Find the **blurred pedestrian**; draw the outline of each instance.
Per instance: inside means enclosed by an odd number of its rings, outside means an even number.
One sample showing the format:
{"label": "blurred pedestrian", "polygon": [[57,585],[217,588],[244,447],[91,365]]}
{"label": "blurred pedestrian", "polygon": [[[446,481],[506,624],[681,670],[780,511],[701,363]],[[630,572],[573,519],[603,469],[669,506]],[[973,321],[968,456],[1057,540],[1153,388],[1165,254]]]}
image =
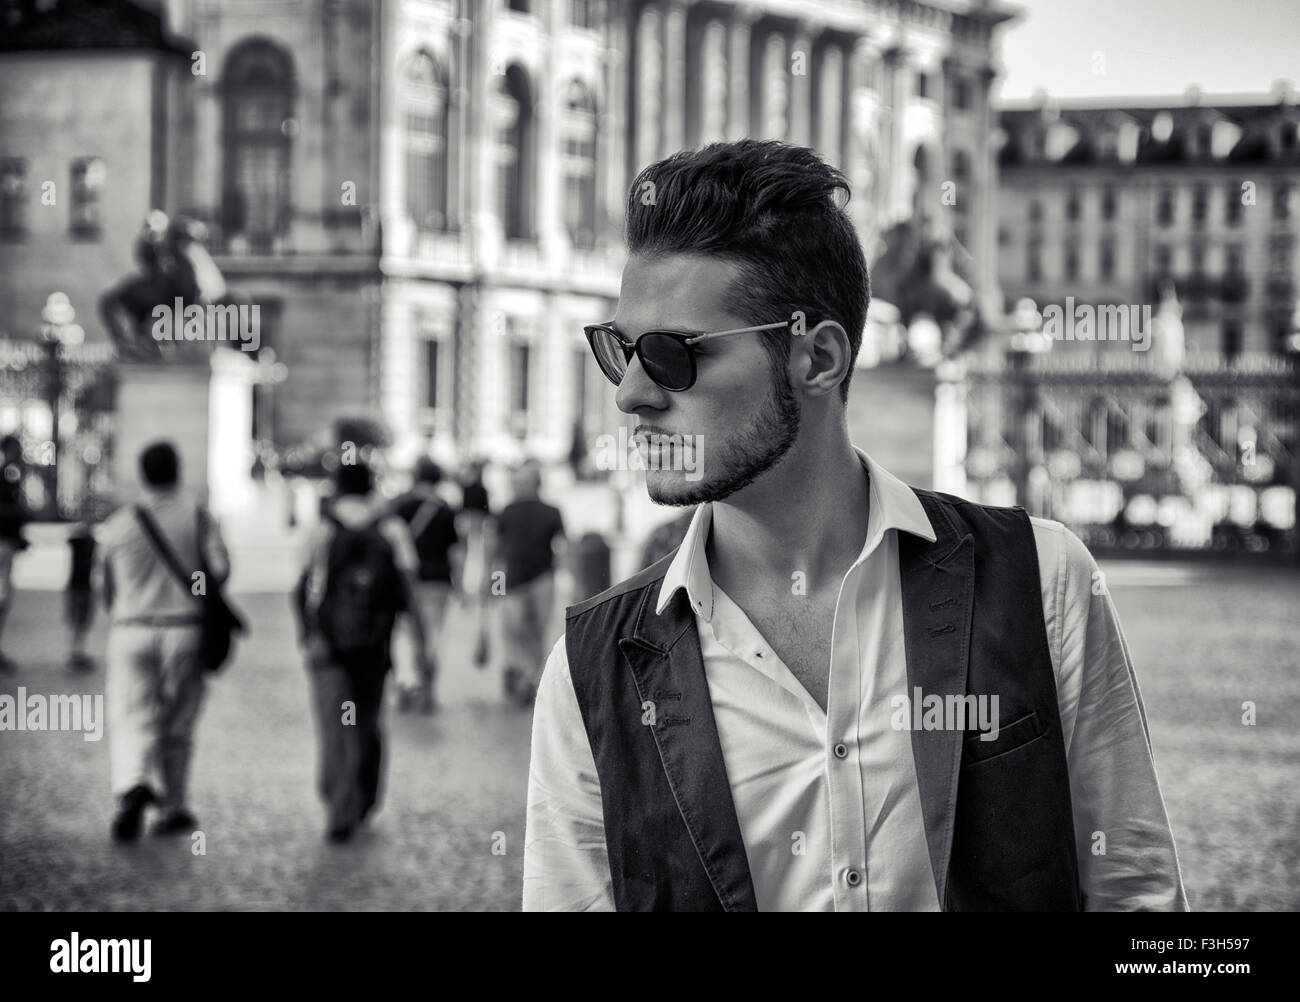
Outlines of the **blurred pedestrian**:
{"label": "blurred pedestrian", "polygon": [[[21,443],[17,436],[10,434],[0,440],[0,636],[2,636],[12,598],[12,573],[14,557],[29,545],[22,531],[29,517],[23,494],[23,478],[24,472]],[[16,667],[9,657],[0,650],[0,671],[11,672]]]}
{"label": "blurred pedestrian", "polygon": [[69,631],[70,647],[67,665],[72,671],[91,671],[94,667],[94,660],[86,653],[86,639],[94,616],[92,578],[96,546],[96,541],[90,525],[85,520],[75,524],[69,534],[68,543],[71,551],[70,572],[65,592],[65,622]]}
{"label": "blurred pedestrian", "polygon": [[541,475],[535,463],[526,463],[514,473],[515,498],[501,513],[497,521],[497,533],[492,568],[498,568],[504,563],[504,592],[501,597],[501,634],[504,662],[504,689],[507,696],[522,705],[531,704],[552,638],[549,634],[554,603],[554,570],[557,539],[562,550],[567,541],[560,510],[539,498]]}
{"label": "blurred pedestrian", "polygon": [[392,666],[391,640],[398,612],[409,612],[419,673],[433,677],[427,658],[429,646],[416,586],[418,558],[405,523],[388,514],[374,494],[371,467],[357,463],[340,465],[335,474],[335,496],[325,505],[322,522],[309,536],[295,600],[320,739],[319,791],[326,806],[328,840],[345,842],[378,804],[383,766],[381,722],[384,684]]}
{"label": "blurred pedestrian", "polygon": [[487,603],[491,583],[488,565],[489,550],[494,533],[494,521],[487,490],[483,481],[484,463],[480,460],[472,460],[461,476],[462,496],[461,510],[457,516],[457,528],[462,541],[455,550],[461,554],[460,597],[473,622],[472,631],[475,638],[473,660],[476,667],[485,668],[490,660],[489,615]]}
{"label": "blurred pedestrian", "polygon": [[439,493],[444,471],[429,457],[422,457],[416,464],[414,484],[410,492],[397,500],[394,511],[407,525],[418,559],[416,592],[427,635],[426,658],[421,662],[417,658],[414,682],[399,679],[398,710],[412,709],[425,713],[434,712],[438,706],[435,689],[439,663],[437,652],[453,581],[453,549],[459,541],[455,511]]}
{"label": "blurred pedestrian", "polygon": [[[205,693],[201,623],[203,594],[221,586],[229,576],[230,563],[220,530],[206,509],[181,493],[180,458],[170,441],[150,443],[139,456],[144,490],[140,503],[119,508],[106,522],[103,535],[103,575],[105,602],[111,614],[106,657],[106,708],[113,793],[119,797],[119,808],[111,829],[115,840],[132,840],[138,836],[146,806],[156,802],[162,811],[153,829],[155,834],[189,833],[198,824],[187,803],[187,785],[195,728]],[[165,547],[179,565],[204,574],[205,588],[197,595],[178,580]]]}

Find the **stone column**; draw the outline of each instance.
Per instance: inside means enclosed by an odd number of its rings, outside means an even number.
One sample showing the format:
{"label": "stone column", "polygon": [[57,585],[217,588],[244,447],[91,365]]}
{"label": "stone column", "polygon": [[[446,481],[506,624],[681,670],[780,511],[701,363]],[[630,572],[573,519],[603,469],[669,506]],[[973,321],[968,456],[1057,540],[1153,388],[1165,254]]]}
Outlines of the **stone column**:
{"label": "stone column", "polygon": [[662,114],[663,118],[663,146],[659,156],[666,156],[681,150],[685,145],[686,92],[688,64],[685,6],[681,0],[666,0],[664,18],[664,78]]}
{"label": "stone column", "polygon": [[616,234],[621,230],[626,193],[632,177],[627,173],[627,134],[624,117],[627,99],[627,76],[631,62],[628,57],[628,24],[621,11],[606,0],[602,0],[599,16],[606,29],[605,75],[606,97],[604,105],[598,108],[597,139],[598,199],[596,218],[598,246],[605,234]]}
{"label": "stone column", "polygon": [[813,74],[817,69],[813,62],[813,43],[821,30],[821,26],[800,20],[788,45],[786,62],[789,73],[787,124],[786,136],[789,142],[798,145],[811,145],[813,141]]}
{"label": "stone column", "polygon": [[751,44],[751,26],[758,15],[753,5],[743,4],[733,9],[729,28],[728,53],[728,109],[727,138],[733,141],[749,136],[751,131],[750,100],[751,85],[750,74]]}
{"label": "stone column", "polygon": [[657,7],[648,6],[641,11],[636,33],[634,66],[636,94],[633,125],[635,130],[633,173],[659,158],[663,103],[662,98],[663,76],[662,15]]}

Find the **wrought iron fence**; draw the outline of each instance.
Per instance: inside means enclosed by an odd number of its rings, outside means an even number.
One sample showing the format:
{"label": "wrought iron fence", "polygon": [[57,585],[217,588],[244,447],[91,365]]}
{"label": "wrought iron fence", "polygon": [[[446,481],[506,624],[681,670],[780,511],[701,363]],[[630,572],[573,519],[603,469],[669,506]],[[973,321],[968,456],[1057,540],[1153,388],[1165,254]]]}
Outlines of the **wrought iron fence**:
{"label": "wrought iron fence", "polygon": [[1232,362],[1191,357],[1175,371],[1162,371],[1142,354],[1126,353],[1112,357],[1010,354],[1004,363],[994,359],[968,359],[962,376],[965,432],[964,493],[973,499],[998,504],[1023,504],[1032,514],[1059,519],[1072,527],[1090,547],[1103,550],[1166,552],[1238,551],[1300,556],[1296,526],[1296,500],[1300,477],[1298,414],[1300,410],[1300,375],[1295,359],[1275,356],[1240,357]]}
{"label": "wrought iron fence", "polygon": [[25,498],[34,517],[41,519],[98,520],[108,513],[112,505],[112,463],[117,383],[113,349],[107,344],[68,344],[0,339],[0,431],[19,436],[28,472],[24,479]]}

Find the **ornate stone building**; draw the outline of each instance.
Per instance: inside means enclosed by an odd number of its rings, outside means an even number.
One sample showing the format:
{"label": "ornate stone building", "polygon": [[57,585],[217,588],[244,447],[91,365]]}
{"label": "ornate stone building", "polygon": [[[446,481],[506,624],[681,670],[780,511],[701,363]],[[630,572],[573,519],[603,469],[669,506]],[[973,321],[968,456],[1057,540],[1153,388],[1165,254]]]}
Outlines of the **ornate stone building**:
{"label": "ornate stone building", "polygon": [[[1179,102],[1107,105],[1048,102],[1002,111],[1000,118],[1007,140],[1000,154],[999,279],[1009,298],[1029,296],[1041,307],[1073,297],[1077,305],[1156,305],[1162,289],[1172,283],[1181,309],[1187,351],[1224,356],[1282,353],[1298,327],[1296,314],[1300,261],[1295,249],[1300,223],[1300,111],[1289,87],[1280,84],[1270,99],[1212,101],[1193,91]],[[1059,344],[1059,350],[1100,351],[1106,344]]]}
{"label": "ornate stone building", "polygon": [[999,306],[994,262],[993,35],[1010,13],[981,0],[754,0],[169,0],[158,5],[172,30],[193,42],[190,89],[164,155],[193,165],[186,182],[167,188],[163,207],[207,221],[212,251],[231,283],[270,309],[270,345],[289,373],[282,385],[260,388],[255,434],[285,444],[302,440],[340,415],[375,411],[394,428],[400,453],[566,456],[577,422],[589,437],[616,428],[619,417],[589,356],[581,326],[612,313],[622,268],[621,231],[625,191],[636,170],[671,151],[748,135],[810,144],[846,171],[854,188],[849,208],[873,259],[881,231],[921,207],[948,224],[978,263],[977,292]]}

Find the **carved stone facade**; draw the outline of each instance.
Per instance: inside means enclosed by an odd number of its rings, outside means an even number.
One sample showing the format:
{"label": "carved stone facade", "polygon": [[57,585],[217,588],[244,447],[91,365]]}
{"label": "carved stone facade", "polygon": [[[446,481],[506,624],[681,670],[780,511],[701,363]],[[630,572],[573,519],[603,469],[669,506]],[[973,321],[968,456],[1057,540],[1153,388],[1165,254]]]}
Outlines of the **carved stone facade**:
{"label": "carved stone facade", "polygon": [[447,460],[473,451],[507,459],[527,452],[553,461],[567,455],[576,421],[592,436],[616,428],[620,418],[588,353],[581,325],[611,316],[623,263],[621,232],[627,186],[640,167],[679,149],[746,135],[809,144],[846,171],[854,191],[848,208],[874,260],[881,231],[919,208],[949,226],[980,263],[979,293],[995,298],[991,87],[994,29],[1011,15],[990,3],[748,0],[166,0],[167,22],[203,55],[183,117],[162,154],[194,164],[189,183],[169,189],[164,207],[208,222],[212,249],[230,282],[278,311],[271,346],[289,373],[261,414],[258,432],[286,445],[311,435],[337,416],[375,410],[390,423],[406,456],[428,450]]}

